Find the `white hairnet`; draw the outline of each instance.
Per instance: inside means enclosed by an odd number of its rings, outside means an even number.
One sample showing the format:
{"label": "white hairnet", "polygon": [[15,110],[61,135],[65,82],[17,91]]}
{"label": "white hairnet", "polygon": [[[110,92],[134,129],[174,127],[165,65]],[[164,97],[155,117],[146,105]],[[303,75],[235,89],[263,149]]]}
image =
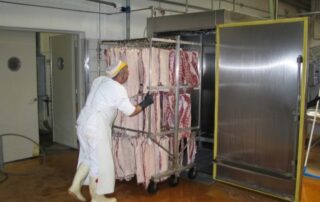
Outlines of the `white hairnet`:
{"label": "white hairnet", "polygon": [[125,62],[120,60],[117,64],[113,64],[108,67],[107,66],[106,74],[110,77],[112,78],[116,76],[123,68],[127,66],[127,62],[126,64]]}

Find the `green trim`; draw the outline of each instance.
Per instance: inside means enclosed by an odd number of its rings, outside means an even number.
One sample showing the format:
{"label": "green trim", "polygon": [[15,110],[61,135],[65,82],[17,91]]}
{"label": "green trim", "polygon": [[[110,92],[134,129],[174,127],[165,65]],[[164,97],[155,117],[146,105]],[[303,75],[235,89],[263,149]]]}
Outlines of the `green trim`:
{"label": "green trim", "polygon": [[299,18],[286,18],[284,19],[268,20],[255,21],[247,22],[234,23],[224,24],[219,25],[216,27],[222,28],[233,27],[250,26],[260,25],[275,24],[287,23],[296,22],[303,22],[307,21],[308,18],[306,17],[301,17]]}
{"label": "green trim", "polygon": [[295,200],[296,202],[300,201],[301,193],[301,187],[302,179],[301,181],[302,175],[302,159],[304,144],[304,129],[305,113],[306,87],[307,65],[308,58],[307,58],[308,36],[308,18],[303,18],[304,28],[303,50],[303,67],[300,93],[301,91],[300,114],[299,132],[298,143],[297,164],[296,180],[295,195]]}
{"label": "green trim", "polygon": [[[214,125],[214,142],[213,155],[213,159],[215,160],[217,156],[217,151],[218,143],[217,145],[218,137],[218,114],[219,88],[219,67],[220,49],[220,27],[218,26],[216,30],[216,59],[215,68],[216,66],[215,73],[215,106]],[[213,177],[215,180],[216,176],[217,168],[216,164],[213,164]]]}

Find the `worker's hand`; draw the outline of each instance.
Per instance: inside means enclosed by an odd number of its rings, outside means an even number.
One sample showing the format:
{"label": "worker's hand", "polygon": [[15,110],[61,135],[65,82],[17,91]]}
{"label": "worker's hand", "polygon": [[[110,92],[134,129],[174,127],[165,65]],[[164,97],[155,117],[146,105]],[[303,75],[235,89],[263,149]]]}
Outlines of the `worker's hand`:
{"label": "worker's hand", "polygon": [[153,104],[153,94],[149,94],[149,91],[144,98],[144,99],[139,105],[141,106],[142,110],[143,110],[150,105]]}

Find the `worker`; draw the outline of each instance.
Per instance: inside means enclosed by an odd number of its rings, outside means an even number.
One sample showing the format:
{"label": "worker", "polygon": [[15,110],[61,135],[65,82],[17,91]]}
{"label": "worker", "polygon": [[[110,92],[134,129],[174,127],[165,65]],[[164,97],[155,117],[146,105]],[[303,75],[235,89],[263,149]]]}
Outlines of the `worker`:
{"label": "worker", "polygon": [[74,197],[81,201],[86,200],[81,193],[81,188],[82,184],[89,185],[90,194],[92,198],[91,202],[116,202],[116,198],[107,198],[103,194],[109,194],[114,192],[115,180],[115,174],[112,150],[112,125],[117,114],[118,109],[127,116],[132,116],[136,115],[153,103],[152,95],[148,93],[140,104],[135,106],[130,103],[126,89],[121,85],[127,81],[129,73],[127,63],[120,61],[115,65],[111,65],[107,70],[107,76],[100,76],[94,80],[84,107],[81,111],[77,121],[77,132],[80,148],[78,163],[78,167],[71,186],[68,191]]}

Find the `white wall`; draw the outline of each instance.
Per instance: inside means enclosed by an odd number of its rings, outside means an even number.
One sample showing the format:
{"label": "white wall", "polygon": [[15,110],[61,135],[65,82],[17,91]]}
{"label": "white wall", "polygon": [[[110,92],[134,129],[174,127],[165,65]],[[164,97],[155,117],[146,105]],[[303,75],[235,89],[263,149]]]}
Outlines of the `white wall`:
{"label": "white wall", "polygon": [[[100,36],[103,39],[124,39],[126,35],[125,32],[125,14],[109,15],[100,15],[100,27],[99,24],[99,15],[94,13],[88,13],[47,8],[42,8],[23,5],[19,5],[4,3],[0,2],[0,26],[17,27],[57,30],[80,31],[85,33],[86,38],[95,39],[99,39]],[[262,17],[268,17],[269,4],[269,0],[237,0],[236,3],[241,4],[234,7],[231,0],[189,0],[190,5],[194,5],[204,7],[208,9],[215,9],[224,8],[229,10],[233,10],[250,15]],[[10,2],[26,4],[34,4],[43,6],[60,7],[71,9],[85,10],[95,12],[99,12],[99,4],[82,0],[11,0]],[[135,12],[131,13],[131,34],[132,38],[136,38],[143,37],[146,24],[146,18],[151,16],[150,10]],[[131,0],[131,9],[145,8],[151,6],[177,10],[183,12],[187,11],[185,7],[172,5],[145,0]],[[279,13],[282,17],[286,13],[290,16],[294,16],[297,12],[295,8],[280,3],[279,8]],[[109,6],[101,4],[100,11],[107,13],[118,12],[120,8],[113,8]],[[125,6],[126,0],[108,0],[116,3],[118,7]],[[200,10],[189,8],[187,12],[200,12]],[[161,12],[157,11],[153,14],[157,16],[161,16]],[[185,0],[171,0],[182,3],[185,3]],[[165,15],[170,15],[176,13],[170,12],[165,12]]]}
{"label": "white wall", "polygon": [[[52,30],[77,31],[84,32],[87,39],[88,38],[99,38],[99,14],[53,9],[11,4],[3,3],[0,2],[0,26],[16,27]],[[60,7],[75,9],[86,10],[97,12],[99,12],[99,5],[95,3],[87,2],[84,0],[70,0],[66,1],[60,0],[13,0],[10,2],[16,2],[21,3]],[[100,15],[101,19],[101,37],[104,38],[115,39],[125,36],[124,15],[114,15],[110,16],[104,15]],[[112,7],[101,5],[101,11],[106,12],[115,12],[119,9],[113,9]],[[121,6],[122,0],[115,1]]]}

